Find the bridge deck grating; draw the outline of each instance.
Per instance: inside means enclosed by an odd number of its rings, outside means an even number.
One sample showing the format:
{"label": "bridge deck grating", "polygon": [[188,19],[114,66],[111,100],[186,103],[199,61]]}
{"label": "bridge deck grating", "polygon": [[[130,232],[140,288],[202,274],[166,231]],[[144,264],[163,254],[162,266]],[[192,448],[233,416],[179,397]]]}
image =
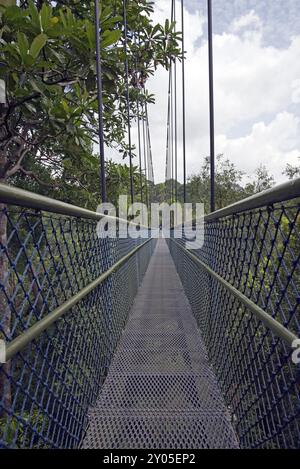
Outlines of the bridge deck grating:
{"label": "bridge deck grating", "polygon": [[95,406],[90,410],[89,425],[83,444],[83,448],[194,448],[237,448],[237,441],[230,420],[230,415],[226,407],[215,376],[210,366],[204,345],[165,241],[159,240],[143,282],[139,290],[121,340],[115,354],[106,380]]}

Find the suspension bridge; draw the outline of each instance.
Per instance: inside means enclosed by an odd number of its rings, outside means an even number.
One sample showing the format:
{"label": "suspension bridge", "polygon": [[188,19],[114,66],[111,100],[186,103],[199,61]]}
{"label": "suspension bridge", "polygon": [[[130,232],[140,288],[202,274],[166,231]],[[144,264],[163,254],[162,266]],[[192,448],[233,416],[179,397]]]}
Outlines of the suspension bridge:
{"label": "suspension bridge", "polygon": [[[210,131],[211,211],[204,219],[204,244],[197,249],[187,249],[185,229],[178,238],[173,228],[169,239],[157,237],[150,228],[142,230],[140,237],[98,237],[97,226],[104,216],[92,211],[8,185],[0,182],[0,326],[3,363],[0,364],[0,448],[150,448],[166,449],[195,448],[300,448],[300,420],[299,353],[295,353],[300,338],[300,179],[293,180],[216,211],[214,204],[214,135],[211,7],[209,10]],[[175,65],[170,68],[169,77],[166,167],[166,180],[171,182],[171,201],[178,200],[176,181],[178,164],[176,70]],[[147,181],[153,181],[152,153],[147,105],[137,102],[139,147],[140,171],[142,166],[141,135],[144,143],[144,169]],[[102,200],[106,201],[101,91],[101,51],[99,46],[97,60]],[[184,60],[182,60],[183,147],[184,203],[186,192]],[[128,105],[128,125],[131,197],[134,202],[131,153],[130,114]],[[127,52],[126,6],[124,1],[125,57]],[[176,21],[175,4],[172,0],[171,18]],[[129,102],[128,66],[126,62],[127,98]]]}
{"label": "suspension bridge", "polygon": [[0,184],[0,196],[6,207],[1,215],[8,228],[8,238],[1,246],[2,277],[1,282],[2,333],[7,343],[7,362],[1,366],[1,447],[11,448],[299,448],[299,364],[292,362],[293,342],[299,335],[299,246],[300,180],[295,180],[208,215],[205,220],[205,240],[202,249],[188,251],[183,239],[153,239],[150,232],[140,239],[99,239],[95,231],[101,215],[90,211],[6,185]]}

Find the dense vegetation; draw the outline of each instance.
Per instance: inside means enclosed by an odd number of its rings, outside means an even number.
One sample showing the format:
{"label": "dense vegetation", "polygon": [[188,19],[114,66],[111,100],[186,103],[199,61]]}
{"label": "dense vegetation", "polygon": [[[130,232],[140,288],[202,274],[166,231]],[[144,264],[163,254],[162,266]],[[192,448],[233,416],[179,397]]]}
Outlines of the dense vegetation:
{"label": "dense vegetation", "polygon": [[[17,7],[16,2],[2,0],[0,4],[1,64],[0,77],[6,84],[6,102],[1,105],[0,135],[1,139],[0,180],[13,182],[31,189],[46,192],[61,198],[94,206],[99,200],[100,193],[98,180],[99,160],[93,152],[93,145],[98,139],[94,17],[93,2],[73,0],[65,1],[21,1]],[[152,6],[148,1],[136,0],[127,3],[128,43],[128,59],[130,86],[130,113],[136,115],[137,99],[140,103],[153,102],[153,97],[146,92],[145,87],[148,78],[159,65],[168,68],[171,61],[180,55],[180,34],[174,32],[174,25],[167,20],[164,25],[154,24],[150,18]],[[125,54],[123,44],[122,0],[102,0],[100,6],[101,42],[102,54],[105,143],[126,155],[127,147],[125,136],[127,120],[126,105]]]}
{"label": "dense vegetation", "polygon": [[[216,191],[216,209],[218,209],[273,186],[275,182],[273,177],[264,166],[258,167],[254,175],[251,179],[245,175],[245,173],[237,169],[234,163],[221,154],[217,156],[215,189]],[[198,173],[191,175],[187,182],[187,202],[203,202],[207,213],[209,211],[210,199],[210,164],[208,156],[203,161]],[[153,194],[153,198],[158,202],[162,202],[167,199],[169,201],[174,200],[175,188],[175,181],[168,181],[167,184],[159,184],[154,187]],[[179,201],[183,201],[183,186],[177,182],[177,192]]]}
{"label": "dense vegetation", "polygon": [[[0,79],[5,82],[6,92],[5,101],[0,106],[0,179],[22,187],[91,208],[95,208],[100,198],[99,175],[99,159],[95,151],[98,131],[97,112],[94,15],[93,1],[68,0],[63,2],[0,0],[0,26],[1,54]],[[127,115],[126,102],[125,57],[123,39],[122,1],[102,0],[100,14],[104,105],[104,129],[106,146],[118,149],[126,160],[124,166],[107,160],[106,166],[108,197],[111,202],[116,202],[119,193],[129,192],[128,146],[126,136]],[[174,31],[174,26],[167,19],[163,25],[153,23],[151,19],[152,3],[144,0],[136,0],[127,3],[129,77],[130,81],[130,112],[133,119],[137,116],[137,104],[152,103],[155,98],[146,91],[147,80],[159,65],[168,68],[170,63],[180,57],[180,33]],[[264,168],[258,168],[254,183],[245,183],[244,175],[228,160],[221,156],[217,159],[216,202],[218,208],[268,187],[274,182]],[[190,176],[187,189],[189,201],[203,201],[208,207],[209,187],[209,162],[207,158],[198,173]],[[154,201],[161,201],[170,198],[170,184],[160,184],[152,188],[151,182],[149,191]],[[134,177],[135,191],[139,199],[140,185],[138,159],[134,159]],[[299,175],[299,168],[288,165],[285,173],[291,178]],[[178,199],[182,201],[182,186],[178,183]],[[143,194],[146,199],[146,180],[142,177]]]}

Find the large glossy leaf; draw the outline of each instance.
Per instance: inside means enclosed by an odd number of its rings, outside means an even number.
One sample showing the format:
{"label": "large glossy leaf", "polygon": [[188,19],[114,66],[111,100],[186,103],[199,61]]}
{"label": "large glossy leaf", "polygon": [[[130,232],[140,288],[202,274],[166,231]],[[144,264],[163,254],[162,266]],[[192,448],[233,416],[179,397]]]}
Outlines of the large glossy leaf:
{"label": "large glossy leaf", "polygon": [[29,47],[29,43],[27,37],[24,33],[20,32],[18,32],[17,37],[17,41],[21,58],[22,58],[22,61],[25,62],[27,54],[28,54]]}
{"label": "large glossy leaf", "polygon": [[102,48],[108,47],[109,46],[117,42],[120,38],[122,34],[123,33],[119,30],[115,30],[111,31],[105,31],[102,36],[101,44]]}
{"label": "large glossy leaf", "polygon": [[52,8],[45,3],[43,5],[40,13],[41,23],[43,31],[47,31],[48,27],[51,26],[51,18]]}
{"label": "large glossy leaf", "polygon": [[29,2],[28,11],[31,17],[32,23],[37,29],[40,29],[40,18],[39,13],[33,1],[31,0],[29,0]]}
{"label": "large glossy leaf", "polygon": [[33,58],[37,58],[41,50],[45,45],[48,39],[46,35],[42,33],[37,36],[36,36],[31,45],[30,50],[30,54]]}
{"label": "large glossy leaf", "polygon": [[24,58],[24,63],[28,68],[33,66],[31,65],[33,65],[35,61],[34,57],[31,54],[27,54]]}
{"label": "large glossy leaf", "polygon": [[95,49],[95,29],[93,24],[88,21],[86,21],[86,32],[90,48],[93,50]]}

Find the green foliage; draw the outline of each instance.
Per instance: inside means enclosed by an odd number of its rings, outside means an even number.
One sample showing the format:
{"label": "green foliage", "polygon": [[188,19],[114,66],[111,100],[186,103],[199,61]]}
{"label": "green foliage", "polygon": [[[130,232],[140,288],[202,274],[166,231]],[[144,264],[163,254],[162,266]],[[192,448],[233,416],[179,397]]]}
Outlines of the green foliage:
{"label": "green foliage", "polygon": [[[233,163],[232,163],[222,155],[218,155],[216,159],[216,170],[215,189],[216,207],[219,208],[230,204],[244,197],[241,185],[242,181],[243,173],[237,169]],[[208,156],[204,161],[199,173],[190,177],[187,189],[190,201],[195,202],[203,202],[207,211],[209,208],[210,184],[210,162]]]}
{"label": "green foliage", "polygon": [[[265,167],[259,167],[255,172],[252,182],[245,182],[245,176],[243,172],[237,169],[235,165],[221,154],[216,157],[215,195],[216,201],[216,209],[224,207],[273,186],[274,182],[273,176],[269,174]],[[206,157],[200,169],[199,173],[193,175],[188,179],[187,186],[187,196],[188,202],[200,203],[204,203],[206,212],[209,212],[210,204],[210,162],[208,157]],[[165,184],[159,184],[154,187],[153,193],[154,201],[158,202],[171,201],[172,185],[170,180]],[[175,192],[175,185],[177,185],[178,200],[183,202],[183,185],[173,180],[173,195]]]}
{"label": "green foliage", "polygon": [[[115,163],[111,161],[108,161],[106,167],[107,180],[108,194],[108,200],[116,206],[118,206],[118,199],[120,195],[130,195],[130,170],[129,166]],[[135,201],[138,202],[140,201],[140,174],[138,166],[133,166],[132,171],[133,175],[134,187],[135,195],[136,193]],[[145,196],[146,182],[144,175],[142,175],[142,184],[143,188],[144,202],[146,202]],[[128,201],[130,203],[130,197]]]}
{"label": "green foliage", "polygon": [[[42,33],[37,36],[34,39],[32,43],[29,51],[29,56],[34,59],[36,59],[39,55],[44,46],[46,45],[48,38],[45,34]],[[27,53],[28,55],[28,52],[26,52]]]}
{"label": "green foliage", "polygon": [[262,166],[262,165],[257,168],[255,172],[255,176],[254,180],[250,183],[246,184],[245,189],[247,195],[252,195],[261,192],[270,188],[274,186],[275,182],[274,177],[268,173],[268,171],[265,166]]}
{"label": "green foliage", "polygon": [[[286,168],[283,174],[287,176],[290,180],[300,177],[300,166],[294,166],[290,164],[287,164]],[[299,158],[299,163],[300,161],[300,156]]]}
{"label": "green foliage", "polygon": [[[29,0],[17,5],[0,4],[0,36],[1,58],[0,77],[6,84],[6,105],[0,108],[0,132],[1,138],[0,179],[20,183],[23,179],[25,187],[32,180],[41,193],[43,187],[54,186],[53,195],[64,192],[63,185],[70,193],[69,180],[80,186],[87,170],[90,175],[91,161],[95,169],[93,177],[98,180],[98,168],[91,156],[98,134],[96,81],[95,35],[93,2],[75,1],[58,2]],[[158,66],[169,67],[170,62],[180,55],[180,33],[174,33],[174,24],[154,25],[149,17],[153,9],[151,2],[139,0],[127,3],[128,37],[128,59],[130,79],[130,104],[132,116],[136,114],[136,101],[153,103],[153,96],[144,92],[145,83]],[[100,4],[101,42],[101,53],[103,77],[104,129],[106,145],[117,147],[126,156],[125,136],[127,120],[126,86],[124,68],[125,59],[122,34],[122,0],[112,2],[105,0]]]}
{"label": "green foliage", "polygon": [[39,439],[38,434],[47,432],[47,428],[49,424],[48,418],[35,408],[31,413],[23,412],[21,417],[12,416],[8,416],[0,418],[0,434],[5,436],[6,444],[13,448],[13,444],[15,448],[30,448],[40,447],[40,445],[37,446],[38,440]]}

